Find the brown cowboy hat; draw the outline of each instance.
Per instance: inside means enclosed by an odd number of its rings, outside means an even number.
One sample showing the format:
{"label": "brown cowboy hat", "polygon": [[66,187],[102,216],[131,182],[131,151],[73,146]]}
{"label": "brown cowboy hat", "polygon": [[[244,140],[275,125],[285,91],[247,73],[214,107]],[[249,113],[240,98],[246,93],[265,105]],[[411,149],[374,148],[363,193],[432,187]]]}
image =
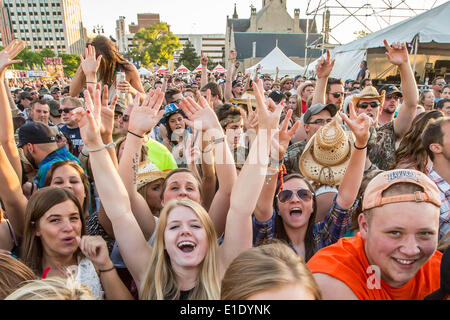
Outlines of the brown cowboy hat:
{"label": "brown cowboy hat", "polygon": [[362,98],[363,99],[375,99],[379,101],[381,106],[382,105],[384,104],[385,96],[385,91],[382,91],[381,95],[380,95],[375,87],[371,86],[367,86],[358,94],[353,95],[352,101],[354,106],[356,107]]}

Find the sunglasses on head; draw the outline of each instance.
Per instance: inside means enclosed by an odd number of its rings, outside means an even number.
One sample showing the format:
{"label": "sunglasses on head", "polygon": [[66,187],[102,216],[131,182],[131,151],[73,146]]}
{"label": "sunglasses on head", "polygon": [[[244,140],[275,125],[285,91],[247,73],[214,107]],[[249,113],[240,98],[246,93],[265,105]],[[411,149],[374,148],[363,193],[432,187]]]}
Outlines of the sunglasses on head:
{"label": "sunglasses on head", "polygon": [[358,104],[358,108],[365,109],[370,106],[371,108],[375,108],[379,107],[380,103],[377,101],[373,101],[371,102],[363,102]]}
{"label": "sunglasses on head", "polygon": [[334,98],[338,98],[342,96],[343,95],[345,94],[342,92],[335,92],[333,93],[328,93],[332,95],[333,95]]}
{"label": "sunglasses on head", "polygon": [[66,108],[62,109],[59,109],[59,112],[62,113],[71,113],[69,112],[73,110],[76,108]]}
{"label": "sunglasses on head", "polygon": [[295,191],[296,193],[298,198],[303,201],[308,201],[312,199],[312,195],[313,195],[311,191],[307,189],[289,190],[285,189],[278,193],[277,197],[280,202],[284,203],[291,200],[294,194]]}

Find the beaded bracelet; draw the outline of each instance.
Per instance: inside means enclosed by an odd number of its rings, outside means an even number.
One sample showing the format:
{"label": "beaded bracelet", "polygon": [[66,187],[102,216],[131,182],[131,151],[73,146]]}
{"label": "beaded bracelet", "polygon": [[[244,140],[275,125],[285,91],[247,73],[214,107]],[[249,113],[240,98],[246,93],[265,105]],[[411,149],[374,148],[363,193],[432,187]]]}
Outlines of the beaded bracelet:
{"label": "beaded bracelet", "polygon": [[89,153],[94,152],[100,151],[106,148],[115,148],[115,146],[114,142],[112,142],[110,143],[94,149],[91,149],[85,148],[85,151]]}

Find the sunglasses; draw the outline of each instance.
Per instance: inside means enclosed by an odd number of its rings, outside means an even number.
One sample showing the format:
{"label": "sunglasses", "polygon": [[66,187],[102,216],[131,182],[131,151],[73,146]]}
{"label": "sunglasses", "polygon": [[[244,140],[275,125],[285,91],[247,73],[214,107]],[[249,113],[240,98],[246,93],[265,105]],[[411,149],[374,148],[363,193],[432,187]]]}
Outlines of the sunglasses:
{"label": "sunglasses", "polygon": [[179,104],[180,103],[182,99],[179,99],[172,101],[172,103]]}
{"label": "sunglasses", "polygon": [[76,108],[66,108],[64,109],[59,109],[59,112],[62,113],[69,113]]}
{"label": "sunglasses", "polygon": [[[280,202],[284,203],[291,200],[293,196],[294,192],[293,190],[282,190],[282,191],[278,193],[277,197]],[[313,195],[311,191],[306,189],[299,189],[295,191],[297,195],[298,198],[303,201],[309,201],[311,200]]]}
{"label": "sunglasses", "polygon": [[308,122],[308,124],[324,125],[326,123],[330,123],[333,119],[331,118],[327,118],[329,119],[317,119],[311,122]]}
{"label": "sunglasses", "polygon": [[334,98],[338,98],[344,95],[344,93],[342,92],[335,92],[333,93],[328,93],[332,95],[333,95]]}
{"label": "sunglasses", "polygon": [[437,85],[442,86],[446,85],[446,82],[441,82],[437,83]]}
{"label": "sunglasses", "polygon": [[397,100],[401,99],[400,98],[400,96],[398,95],[388,95],[390,96],[386,96],[385,99],[388,100],[392,99]]}
{"label": "sunglasses", "polygon": [[128,122],[130,117],[128,116],[130,115],[122,115],[121,118],[123,122]]}
{"label": "sunglasses", "polygon": [[379,107],[380,103],[377,101],[374,101],[370,102],[363,102],[359,104],[358,103],[358,108],[365,109],[370,106],[371,108],[375,108]]}

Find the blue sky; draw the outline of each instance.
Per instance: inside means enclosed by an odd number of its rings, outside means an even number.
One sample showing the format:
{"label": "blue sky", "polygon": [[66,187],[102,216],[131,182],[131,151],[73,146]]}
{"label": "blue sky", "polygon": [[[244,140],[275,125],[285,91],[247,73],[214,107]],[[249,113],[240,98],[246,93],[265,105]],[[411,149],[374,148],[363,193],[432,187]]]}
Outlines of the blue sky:
{"label": "blue sky", "polygon": [[[119,16],[126,16],[127,26],[133,22],[137,23],[137,13],[159,13],[161,20],[168,23],[174,33],[225,33],[226,19],[227,15],[231,16],[236,2],[239,18],[250,18],[250,5],[254,5],[259,10],[263,4],[261,0],[161,0],[80,0],[84,26],[90,30],[97,25],[103,25],[106,35],[115,35],[115,22]],[[353,32],[364,28],[354,17],[342,23],[332,31],[332,35],[341,43],[346,43],[355,39]],[[374,31],[387,26],[388,22],[394,23],[406,18],[384,17],[375,18],[369,9],[362,9],[357,12],[368,15],[364,17],[358,17],[359,20]],[[402,4],[402,0],[389,0],[393,5],[402,8],[410,7],[414,9],[431,8],[432,4],[436,6],[447,1],[444,0],[409,0]],[[305,19],[307,9],[311,10],[316,7],[320,0],[287,0],[287,10],[293,16],[294,8],[300,8],[300,17]],[[357,11],[357,7],[370,2],[375,8],[387,0],[341,0],[338,2],[356,7],[349,11]],[[341,22],[345,17],[333,16],[331,22],[332,27]],[[412,11],[400,10],[392,15],[412,16]],[[345,12],[341,9],[330,9],[337,15]],[[316,20],[320,31],[322,23],[320,14]],[[337,5],[337,1],[327,1],[328,6]],[[331,42],[337,43],[332,37]],[[423,11],[415,11],[419,13]]]}

